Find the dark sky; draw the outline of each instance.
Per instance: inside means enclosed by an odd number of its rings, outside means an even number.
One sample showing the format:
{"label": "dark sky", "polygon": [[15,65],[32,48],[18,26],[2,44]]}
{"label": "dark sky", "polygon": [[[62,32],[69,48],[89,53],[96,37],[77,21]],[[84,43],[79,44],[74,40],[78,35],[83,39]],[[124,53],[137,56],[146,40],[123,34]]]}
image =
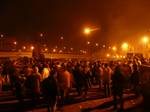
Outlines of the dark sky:
{"label": "dark sky", "polygon": [[[94,42],[98,42],[102,44],[105,43],[111,43],[109,42],[117,43],[131,38],[135,39],[146,32],[150,29],[150,0],[0,0],[0,32],[3,33],[9,37],[14,37],[20,40],[34,40],[39,37],[40,32],[42,32],[50,44],[55,44],[62,35],[66,44],[70,46],[81,46],[85,41],[90,40]],[[85,26],[97,27],[99,30],[92,32],[91,36],[85,37],[82,32],[82,31]]]}

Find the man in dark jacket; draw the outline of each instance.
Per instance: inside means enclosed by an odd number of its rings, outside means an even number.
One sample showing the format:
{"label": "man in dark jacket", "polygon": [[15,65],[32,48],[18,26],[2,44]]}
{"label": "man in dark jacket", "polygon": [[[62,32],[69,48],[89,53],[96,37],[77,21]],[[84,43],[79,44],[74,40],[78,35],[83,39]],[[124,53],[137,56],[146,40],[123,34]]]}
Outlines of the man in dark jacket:
{"label": "man in dark jacket", "polygon": [[42,90],[43,94],[48,106],[48,112],[56,112],[57,97],[58,95],[58,86],[57,81],[54,75],[55,75],[55,72],[53,71],[52,70],[48,78],[46,78],[42,81],[42,85],[40,86],[42,86]]}
{"label": "man in dark jacket", "polygon": [[27,76],[26,79],[25,84],[27,92],[27,96],[31,98],[32,100],[32,105],[34,109],[39,100],[40,96],[40,82],[41,78],[40,80],[40,74],[38,72],[38,67],[37,66],[33,66],[32,70],[31,68],[32,72],[31,70],[32,73]]}
{"label": "man in dark jacket", "polygon": [[121,72],[120,66],[118,64],[115,69],[114,74],[112,76],[112,92],[114,100],[114,108],[116,111],[117,107],[117,97],[118,95],[120,102],[119,100],[120,104],[120,109],[122,112],[123,108],[123,96],[124,82],[124,77],[122,73]]}
{"label": "man in dark jacket", "polygon": [[131,88],[136,95],[139,95],[139,89],[140,85],[139,87],[140,77],[140,73],[138,69],[138,66],[135,64],[133,64],[133,73],[131,75]]}

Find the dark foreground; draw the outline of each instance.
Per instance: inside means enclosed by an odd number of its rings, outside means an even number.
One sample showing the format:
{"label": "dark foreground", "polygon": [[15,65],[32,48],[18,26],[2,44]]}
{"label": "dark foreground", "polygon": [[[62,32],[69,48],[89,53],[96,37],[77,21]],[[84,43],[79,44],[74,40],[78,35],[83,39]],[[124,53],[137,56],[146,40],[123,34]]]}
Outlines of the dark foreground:
{"label": "dark foreground", "polygon": [[[113,107],[113,99],[112,97],[104,98],[104,95],[103,90],[100,90],[96,87],[94,87],[89,90],[87,95],[86,97],[82,96],[77,96],[75,90],[73,89],[70,94],[70,96],[66,101],[64,106],[60,108],[61,107],[58,107],[57,112],[114,112]],[[21,112],[23,111],[26,112],[31,112],[29,111],[36,112],[47,112],[46,104],[42,101],[42,96],[41,99],[33,110],[32,107],[30,99],[24,99],[24,104],[20,105],[19,103],[18,105],[18,100],[13,96],[11,92],[4,92],[0,94],[0,112],[16,112],[17,110]],[[144,109],[143,102],[143,98],[141,95],[139,96],[138,97],[131,93],[128,93],[128,92],[124,94],[124,112],[149,112],[150,108]]]}

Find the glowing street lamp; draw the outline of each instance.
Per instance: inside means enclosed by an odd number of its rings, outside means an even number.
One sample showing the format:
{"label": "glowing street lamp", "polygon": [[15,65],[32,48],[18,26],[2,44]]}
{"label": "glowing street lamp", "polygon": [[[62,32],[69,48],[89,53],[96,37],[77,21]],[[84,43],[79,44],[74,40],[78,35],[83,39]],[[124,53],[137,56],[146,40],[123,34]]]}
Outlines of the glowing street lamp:
{"label": "glowing street lamp", "polygon": [[62,53],[64,51],[60,50],[59,49],[59,53]]}
{"label": "glowing street lamp", "polygon": [[91,29],[87,27],[87,28],[84,29],[84,34],[86,34],[87,35],[91,33]]}
{"label": "glowing street lamp", "polygon": [[65,38],[62,36],[59,38],[62,40]]}
{"label": "glowing street lamp", "polygon": [[142,39],[142,42],[145,44],[147,44],[149,40],[150,39],[146,36],[145,35]]}
{"label": "glowing street lamp", "polygon": [[21,47],[23,48],[24,51],[26,48],[26,46]]}
{"label": "glowing street lamp", "polygon": [[104,48],[107,46],[105,45],[101,46]]}
{"label": "glowing street lamp", "polygon": [[40,37],[43,37],[43,33],[40,33]]}
{"label": "glowing street lamp", "polygon": [[97,43],[94,45],[97,47],[100,45]]}
{"label": "glowing street lamp", "polygon": [[108,53],[107,52],[106,57],[110,57],[110,54]]}
{"label": "glowing street lamp", "polygon": [[86,27],[84,30],[84,34],[88,35],[89,34],[93,31],[99,30],[101,28],[96,27],[92,28]]}
{"label": "glowing street lamp", "polygon": [[88,46],[90,43],[90,41],[87,41]]}
{"label": "glowing street lamp", "polygon": [[122,45],[122,50],[127,51],[129,46],[128,43],[124,42]]}
{"label": "glowing street lamp", "polygon": [[15,45],[17,45],[17,42],[15,41],[12,43]]}
{"label": "glowing street lamp", "polygon": [[2,38],[5,36],[2,34],[0,36]]}
{"label": "glowing street lamp", "polygon": [[64,49],[66,49],[65,45],[63,48]]}
{"label": "glowing street lamp", "polygon": [[148,48],[148,44],[149,40],[148,36],[144,36],[142,39],[143,45],[144,43],[144,48],[143,52],[144,52],[146,58],[148,56],[147,52]]}
{"label": "glowing street lamp", "polygon": [[112,49],[114,51],[118,50],[117,49],[116,46],[113,46]]}
{"label": "glowing street lamp", "polygon": [[48,50],[48,48],[45,48],[45,52],[49,51]]}
{"label": "glowing street lamp", "polygon": [[83,54],[86,54],[87,52],[83,50],[83,52],[82,50]]}
{"label": "glowing street lamp", "polygon": [[56,49],[53,49],[54,54],[56,51]]}
{"label": "glowing street lamp", "polygon": [[34,46],[30,46],[32,47],[29,49],[34,50]]}

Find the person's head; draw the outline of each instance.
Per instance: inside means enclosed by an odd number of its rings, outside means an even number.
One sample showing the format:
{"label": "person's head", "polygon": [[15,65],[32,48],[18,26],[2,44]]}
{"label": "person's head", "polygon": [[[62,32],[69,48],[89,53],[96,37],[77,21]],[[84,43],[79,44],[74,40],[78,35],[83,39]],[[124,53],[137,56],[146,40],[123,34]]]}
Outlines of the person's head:
{"label": "person's head", "polygon": [[39,68],[37,66],[33,66],[33,68],[32,68],[34,73],[38,73],[39,72]]}
{"label": "person's head", "polygon": [[49,68],[49,64],[44,64],[44,68]]}
{"label": "person's head", "polygon": [[33,70],[32,68],[28,67],[27,67],[25,72],[27,76],[31,75]]}
{"label": "person's head", "polygon": [[107,62],[106,64],[105,62],[104,67],[107,68],[108,66]]}
{"label": "person's head", "polygon": [[133,69],[135,72],[138,68],[137,64],[133,64]]}
{"label": "person's head", "polygon": [[121,70],[120,64],[119,66],[118,64],[115,68],[115,72],[120,72]]}
{"label": "person's head", "polygon": [[0,73],[2,73],[3,69],[3,68],[0,64]]}

